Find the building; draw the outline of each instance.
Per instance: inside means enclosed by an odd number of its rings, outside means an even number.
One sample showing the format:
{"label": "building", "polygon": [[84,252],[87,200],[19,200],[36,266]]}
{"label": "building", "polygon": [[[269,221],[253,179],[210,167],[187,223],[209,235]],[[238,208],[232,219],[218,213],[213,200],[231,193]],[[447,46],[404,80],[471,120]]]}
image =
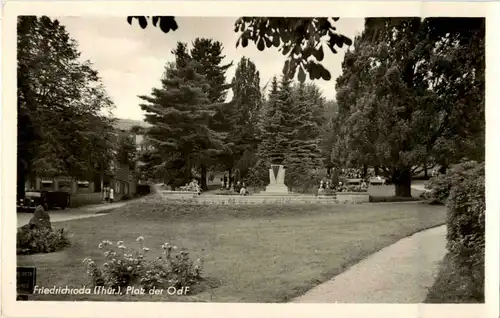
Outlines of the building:
{"label": "building", "polygon": [[[117,201],[135,196],[137,192],[137,186],[138,182],[135,171],[127,164],[111,162],[111,174],[97,174],[90,180],[78,180],[74,178],[66,176],[60,176],[52,178],[42,178],[38,177],[33,180],[27,181],[25,186],[26,190],[68,191],[71,195],[71,205],[72,207],[90,204],[97,204],[103,202],[105,195],[105,188],[110,187],[114,189],[114,200]],[[136,147],[140,147],[141,140],[138,145],[138,138],[130,133],[131,126],[129,120],[125,120],[125,124],[118,120],[116,126],[116,132],[117,144],[120,138],[130,137],[134,137],[136,143]]]}

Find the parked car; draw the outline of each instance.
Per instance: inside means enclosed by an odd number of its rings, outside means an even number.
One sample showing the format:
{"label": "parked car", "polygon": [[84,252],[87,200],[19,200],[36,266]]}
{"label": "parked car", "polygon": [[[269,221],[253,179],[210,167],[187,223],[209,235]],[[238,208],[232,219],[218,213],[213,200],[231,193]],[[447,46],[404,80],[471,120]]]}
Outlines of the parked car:
{"label": "parked car", "polygon": [[26,191],[24,198],[19,198],[17,204],[17,211],[22,212],[34,212],[37,206],[41,205],[45,210],[49,210],[55,207],[60,207],[58,208],[64,209],[70,205],[70,196],[69,192],[59,191],[29,190],[31,191]]}

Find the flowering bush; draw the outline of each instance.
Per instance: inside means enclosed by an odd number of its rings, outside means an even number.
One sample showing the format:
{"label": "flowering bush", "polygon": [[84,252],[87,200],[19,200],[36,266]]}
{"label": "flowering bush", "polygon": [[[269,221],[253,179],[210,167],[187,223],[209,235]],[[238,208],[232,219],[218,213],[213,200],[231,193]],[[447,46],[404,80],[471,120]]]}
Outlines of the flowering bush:
{"label": "flowering bush", "polygon": [[367,192],[367,187],[364,187],[360,185],[343,185],[338,188],[338,192]]}
{"label": "flowering bush", "polygon": [[24,254],[47,253],[54,252],[70,245],[70,241],[64,229],[52,230],[48,228],[36,228],[22,227],[17,230],[17,254]]}
{"label": "flowering bush", "polygon": [[173,255],[172,251],[178,248],[167,243],[162,246],[164,250],[163,256],[157,258],[153,260],[146,259],[146,254],[149,250],[144,244],[144,239],[142,236],[137,238],[139,245],[139,249],[134,251],[126,247],[122,241],[117,242],[116,245],[109,241],[104,241],[99,244],[99,248],[103,250],[105,261],[102,266],[98,266],[92,259],[87,258],[83,261],[86,267],[87,273],[93,286],[100,286],[116,288],[136,285],[140,285],[147,291],[154,288],[167,288],[171,286],[178,288],[185,286],[190,286],[200,282],[202,271],[202,263],[200,259],[193,262],[189,257],[189,253],[183,250]]}

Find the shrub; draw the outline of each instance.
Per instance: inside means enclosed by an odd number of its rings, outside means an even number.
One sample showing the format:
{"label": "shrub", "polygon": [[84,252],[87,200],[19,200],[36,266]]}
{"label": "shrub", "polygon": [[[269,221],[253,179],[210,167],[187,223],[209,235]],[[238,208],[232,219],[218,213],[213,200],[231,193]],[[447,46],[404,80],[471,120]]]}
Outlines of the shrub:
{"label": "shrub", "polygon": [[463,178],[469,173],[477,167],[477,162],[470,161],[455,166],[449,169],[446,174],[442,174],[432,177],[426,187],[430,190],[429,192],[424,195],[424,198],[433,203],[439,202],[445,204],[450,194],[451,189],[453,185],[460,183]]}
{"label": "shrub", "polygon": [[17,254],[24,254],[47,253],[54,252],[62,249],[65,247],[70,245],[70,241],[68,237],[67,233],[64,229],[52,230],[48,228],[36,228],[22,227],[17,230]]}
{"label": "shrub", "polygon": [[484,281],[485,226],[485,175],[484,164],[478,164],[474,162],[468,162],[460,165],[453,176],[453,182],[447,202],[447,247],[451,254],[455,263],[460,267],[460,271],[471,281],[471,287],[478,293],[483,293]]}
{"label": "shrub", "polygon": [[83,259],[89,279],[92,286],[101,286],[114,288],[139,285],[147,291],[154,288],[167,288],[171,286],[178,288],[185,286],[191,286],[200,282],[202,278],[202,263],[200,259],[193,262],[190,258],[188,252],[184,249],[172,256],[172,251],[178,248],[167,243],[162,246],[164,250],[163,256],[157,258],[153,260],[147,260],[146,255],[150,248],[144,247],[143,237],[136,238],[139,243],[139,249],[134,251],[126,247],[122,241],[117,242],[115,246],[111,241],[104,241],[99,244],[99,248],[103,250],[105,261],[100,267],[91,258]]}

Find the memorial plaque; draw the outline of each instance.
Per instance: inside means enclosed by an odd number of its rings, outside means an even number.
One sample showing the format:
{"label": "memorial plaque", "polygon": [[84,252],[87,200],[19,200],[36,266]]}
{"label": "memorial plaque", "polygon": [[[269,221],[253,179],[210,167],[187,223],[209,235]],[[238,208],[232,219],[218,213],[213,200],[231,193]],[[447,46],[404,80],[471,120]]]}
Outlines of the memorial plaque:
{"label": "memorial plaque", "polygon": [[36,268],[34,267],[17,267],[17,293],[20,294],[32,294],[35,286],[36,284]]}

